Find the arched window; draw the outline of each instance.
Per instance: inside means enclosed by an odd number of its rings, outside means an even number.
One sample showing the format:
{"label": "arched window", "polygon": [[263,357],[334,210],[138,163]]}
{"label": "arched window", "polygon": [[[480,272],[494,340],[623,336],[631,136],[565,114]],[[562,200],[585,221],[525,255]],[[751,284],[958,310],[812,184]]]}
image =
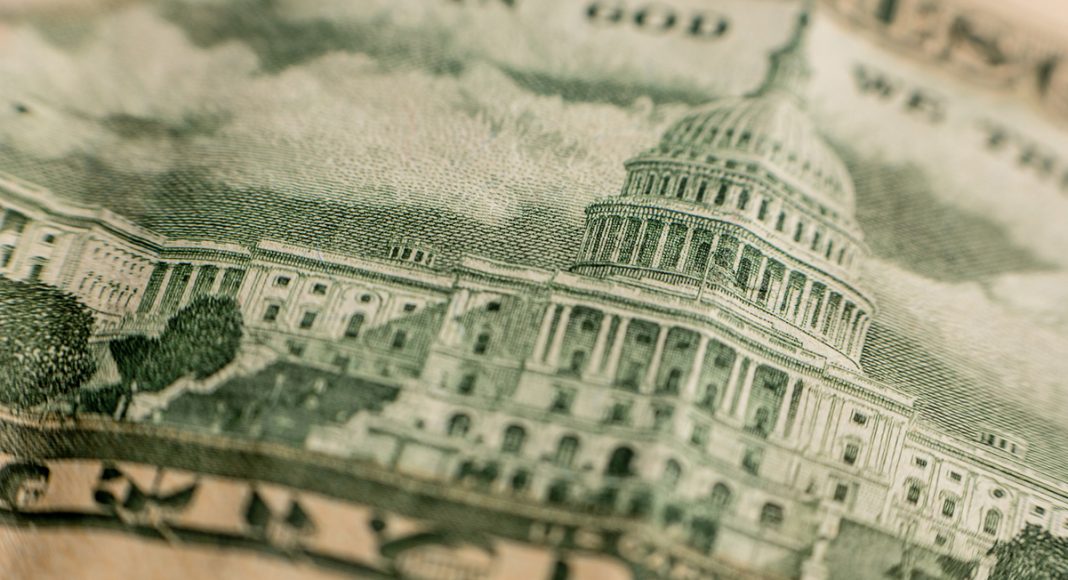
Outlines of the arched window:
{"label": "arched window", "polygon": [[460,413],[453,415],[448,424],[448,435],[452,437],[462,437],[466,436],[470,428],[470,419],[467,414]]}
{"label": "arched window", "polygon": [[571,466],[577,453],[579,446],[579,441],[574,435],[565,435],[559,440],[554,458],[554,462],[560,466],[569,467]]}
{"label": "arched window", "polygon": [[609,459],[605,472],[607,475],[619,477],[627,477],[633,475],[632,463],[636,453],[628,446],[620,446],[613,451]]}
{"label": "arched window", "polygon": [[651,173],[648,176],[645,182],[645,185],[643,193],[644,195],[648,195],[651,193],[653,184],[656,178],[656,175]]}
{"label": "arched window", "polygon": [[785,226],[785,222],[786,216],[785,212],[780,212],[776,222],[775,229],[780,232],[784,230]]}
{"label": "arched window", "polygon": [[502,446],[502,452],[506,453],[517,454],[521,452],[526,436],[525,429],[519,425],[514,424],[508,426],[505,431]]}
{"label": "arched window", "polygon": [[784,519],[784,514],[783,509],[779,504],[768,502],[762,507],[760,515],[760,523],[765,525],[776,526],[781,525]]}
{"label": "arched window", "polygon": [[704,201],[705,196],[707,187],[707,182],[703,180],[702,181],[699,186],[696,196],[696,201],[700,203]]}
{"label": "arched window", "polygon": [[682,468],[678,461],[670,459],[666,462],[663,477],[663,482],[668,489],[673,489],[677,486],[682,474]]}
{"label": "arched window", "polygon": [[345,328],[344,337],[351,339],[358,337],[366,316],[362,313],[356,313],[351,315]]}
{"label": "arched window", "polygon": [[996,535],[1000,526],[1001,514],[997,509],[990,509],[986,514],[984,518],[983,529],[984,533],[991,535]]}
{"label": "arched window", "polygon": [[473,353],[478,355],[485,354],[488,349],[490,341],[490,336],[488,332],[481,332],[476,338],[473,349]]}
{"label": "arched window", "polygon": [[659,185],[658,195],[663,196],[667,194],[668,188],[670,181],[670,176],[668,175],[663,176]]}
{"label": "arched window", "polygon": [[728,486],[720,482],[715,484],[712,489],[710,495],[710,502],[714,507],[722,509],[726,508],[730,505],[732,497],[732,492]]}

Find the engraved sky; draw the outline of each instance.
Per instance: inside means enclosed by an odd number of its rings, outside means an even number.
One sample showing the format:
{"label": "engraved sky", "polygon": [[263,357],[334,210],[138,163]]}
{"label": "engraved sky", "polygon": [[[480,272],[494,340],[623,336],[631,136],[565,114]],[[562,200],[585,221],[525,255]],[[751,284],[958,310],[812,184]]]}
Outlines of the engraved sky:
{"label": "engraved sky", "polygon": [[[0,167],[75,199],[102,203],[166,234],[252,240],[275,235],[373,255],[392,234],[417,231],[440,245],[546,267],[564,267],[573,253],[586,203],[619,190],[624,160],[655,143],[663,130],[698,101],[751,89],[763,73],[766,51],[781,41],[790,23],[789,4],[772,2],[732,13],[732,33],[713,41],[589,24],[573,2],[526,3],[518,16],[504,7],[382,0],[308,3],[258,0],[224,6],[209,0],[146,6],[113,3],[101,12],[72,14],[70,22],[38,27],[31,9],[10,24],[0,24]],[[1000,404],[1013,426],[1043,438],[1044,425],[1021,426],[1021,417],[1043,416],[1052,424],[1068,414],[1063,378],[1068,372],[1068,251],[1068,196],[985,151],[974,120],[994,109],[1012,124],[1068,151],[1065,138],[1004,98],[967,92],[849,38],[828,22],[817,22],[811,50],[816,68],[811,109],[853,170],[858,186],[858,217],[876,257],[865,270],[882,309],[864,359],[868,373],[930,397],[935,409],[964,432],[975,415]],[[933,125],[855,93],[849,74],[859,57],[954,98],[947,121]],[[953,405],[962,393],[975,399],[974,409]]]}

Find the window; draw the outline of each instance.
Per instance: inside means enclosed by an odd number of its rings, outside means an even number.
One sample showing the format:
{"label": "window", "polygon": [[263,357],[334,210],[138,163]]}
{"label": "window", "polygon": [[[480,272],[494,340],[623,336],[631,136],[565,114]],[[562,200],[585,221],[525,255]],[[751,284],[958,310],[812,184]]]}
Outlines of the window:
{"label": "window", "polygon": [[1003,498],[1005,495],[1005,491],[1000,488],[996,488],[991,492],[994,498],[999,499]]}
{"label": "window", "polygon": [[403,311],[407,313],[413,312],[417,309],[417,305],[413,303],[406,303],[403,307]]}
{"label": "window", "polygon": [[344,336],[346,338],[357,338],[359,335],[366,316],[362,313],[355,313],[350,317],[345,329]]}
{"label": "window", "polygon": [[709,432],[708,426],[699,424],[694,426],[691,433],[690,442],[692,445],[699,446],[703,446],[708,442]]}
{"label": "window", "polygon": [[272,322],[276,321],[278,316],[280,312],[280,305],[272,304],[267,306],[263,316],[263,321],[268,322]]}
{"label": "window", "polygon": [[316,295],[325,295],[327,290],[327,286],[322,283],[315,283],[312,288],[312,293]]}
{"label": "window", "polygon": [[868,419],[867,415],[859,411],[855,411],[852,416],[852,420],[855,424],[862,425],[866,425]]}
{"label": "window", "polygon": [[279,287],[288,287],[291,281],[291,278],[287,276],[276,276],[274,280],[274,286]]}
{"label": "window", "polygon": [[754,447],[746,450],[743,456],[742,463],[742,468],[747,472],[753,475],[757,475],[761,466],[762,458],[762,449]]}
{"label": "window", "polygon": [[796,226],[795,232],[793,238],[795,242],[800,242],[804,232],[804,224],[799,221]]}
{"label": "window", "polygon": [[27,279],[29,281],[34,282],[39,280],[44,268],[44,264],[39,261],[32,265],[28,274]]}
{"label": "window", "polygon": [[849,465],[855,465],[859,455],[860,450],[859,445],[852,443],[848,443],[845,447],[843,458],[844,462]]}
{"label": "window", "polygon": [[608,418],[608,422],[611,424],[626,424],[629,420],[631,406],[629,401],[617,401],[612,406]]}
{"label": "window", "polygon": [[487,352],[490,341],[490,335],[486,332],[481,332],[476,338],[473,348],[473,353],[479,355],[485,354]]}
{"label": "window", "polygon": [[924,468],[928,465],[928,461],[924,458],[918,457],[919,456],[915,457],[914,458],[914,463],[917,467]]}
{"label": "window", "polygon": [[780,505],[773,503],[767,503],[762,507],[760,515],[760,523],[765,525],[776,526],[781,525],[784,519],[783,509]]}
{"label": "window", "polygon": [[838,483],[835,487],[833,495],[833,500],[840,503],[845,502],[848,496],[849,488],[847,484],[842,483]]}
{"label": "window", "polygon": [[947,537],[942,534],[936,534],[935,538],[934,543],[939,546],[944,546],[948,541]]}
{"label": "window", "polygon": [[554,462],[558,465],[565,467],[570,467],[573,462],[579,446],[579,442],[577,438],[571,435],[565,435],[559,441],[554,458]]}
{"label": "window", "polygon": [[633,464],[636,454],[630,447],[623,445],[614,449],[609,458],[605,471],[606,475],[617,477],[628,477],[634,475]]}
{"label": "window", "polygon": [[448,430],[447,432],[450,437],[462,437],[466,436],[470,428],[470,419],[466,414],[458,413],[451,418],[448,424]]}
{"label": "window", "polygon": [[1000,512],[995,509],[990,509],[985,515],[983,523],[983,532],[989,535],[996,535],[1000,526],[1001,516]]}
{"label": "window", "polygon": [[949,476],[950,480],[956,482],[960,482],[962,479],[962,475],[958,472],[952,471],[954,472],[950,472]]}
{"label": "window", "polygon": [[569,413],[574,399],[574,392],[567,389],[558,389],[551,404],[550,409],[551,412],[565,414]]}
{"label": "window", "polygon": [[666,464],[663,475],[663,481],[665,486],[669,489],[674,489],[677,485],[682,475],[682,467],[675,459],[669,459]]}
{"label": "window", "polygon": [[492,301],[487,304],[486,309],[489,312],[496,312],[500,311],[501,307],[501,303],[498,301]]}
{"label": "window", "polygon": [[14,247],[10,245],[4,245],[0,254],[0,267],[6,268],[10,264],[14,251]]}
{"label": "window", "polygon": [[1046,510],[1044,507],[1040,506],[1034,506],[1032,509],[1032,513],[1037,516],[1043,516],[1046,514]]}
{"label": "window", "polygon": [[473,373],[469,373],[462,376],[457,386],[457,391],[461,394],[466,395],[470,394],[474,391],[477,379],[477,375]]}
{"label": "window", "polygon": [[43,236],[42,241],[47,244],[51,244],[54,243],[55,239],[55,235],[53,234],[47,234]]}
{"label": "window", "polygon": [[502,446],[502,453],[519,454],[525,441],[525,429],[519,425],[510,425],[505,431]]}
{"label": "window", "polygon": [[909,485],[907,492],[906,499],[910,504],[918,504],[921,495],[922,489],[919,484],[913,483]]}
{"label": "window", "polygon": [[310,329],[313,325],[315,321],[317,316],[317,312],[313,311],[306,311],[303,315],[299,325],[301,329]]}
{"label": "window", "polygon": [[405,330],[398,330],[394,335],[391,345],[392,349],[396,350],[400,350],[404,348],[406,344],[407,338],[407,334]]}
{"label": "window", "polygon": [[786,215],[784,212],[780,212],[777,219],[775,227],[776,230],[782,232],[785,228],[785,223]]}
{"label": "window", "polygon": [[956,500],[952,498],[945,498],[943,502],[942,509],[942,515],[946,517],[951,517],[954,515],[956,507]]}
{"label": "window", "polygon": [[721,509],[728,507],[731,501],[732,493],[729,487],[722,483],[716,483],[713,487],[710,494],[710,502],[713,506]]}
{"label": "window", "polygon": [[368,303],[372,301],[373,297],[369,294],[364,294],[360,296],[360,301],[364,303]]}

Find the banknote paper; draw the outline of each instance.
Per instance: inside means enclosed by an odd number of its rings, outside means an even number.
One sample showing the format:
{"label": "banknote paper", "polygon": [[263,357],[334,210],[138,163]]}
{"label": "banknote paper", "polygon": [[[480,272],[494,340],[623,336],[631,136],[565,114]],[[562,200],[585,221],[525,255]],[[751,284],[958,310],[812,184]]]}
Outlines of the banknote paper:
{"label": "banknote paper", "polygon": [[156,0],[0,2],[0,578],[527,579],[1068,579],[1068,88],[1062,7],[948,0],[659,0]]}

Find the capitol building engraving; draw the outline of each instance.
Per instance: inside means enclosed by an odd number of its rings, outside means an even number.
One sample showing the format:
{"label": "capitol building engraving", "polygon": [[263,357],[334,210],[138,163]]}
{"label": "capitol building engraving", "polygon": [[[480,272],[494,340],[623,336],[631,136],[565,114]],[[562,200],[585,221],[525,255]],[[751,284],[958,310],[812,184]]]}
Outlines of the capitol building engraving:
{"label": "capitol building engraving", "polygon": [[[776,53],[761,86],[743,97],[714,101],[674,123],[655,147],[628,160],[622,191],[587,206],[585,231],[569,270],[551,271],[470,256],[446,266],[417,236],[393,241],[379,258],[344,255],[268,240],[248,246],[166,238],[110,212],[80,208],[11,177],[1,181],[0,275],[54,285],[78,297],[95,311],[100,338],[158,329],[168,316],[201,294],[235,296],[243,310],[249,347],[266,348],[289,360],[397,385],[399,398],[377,413],[359,413],[344,421],[313,426],[303,445],[311,451],[367,459],[412,476],[439,479],[541,503],[647,520],[652,534],[661,534],[713,559],[741,564],[776,577],[828,578],[824,555],[848,521],[968,562],[979,562],[996,540],[1010,538],[1029,523],[1068,536],[1068,487],[1057,472],[1029,460],[1027,442],[991,422],[964,439],[917,420],[916,398],[865,376],[860,361],[868,328],[879,312],[858,272],[867,252],[855,215],[851,176],[808,116],[801,90],[809,71],[803,55],[805,18]],[[151,405],[133,419],[154,421]]]}

